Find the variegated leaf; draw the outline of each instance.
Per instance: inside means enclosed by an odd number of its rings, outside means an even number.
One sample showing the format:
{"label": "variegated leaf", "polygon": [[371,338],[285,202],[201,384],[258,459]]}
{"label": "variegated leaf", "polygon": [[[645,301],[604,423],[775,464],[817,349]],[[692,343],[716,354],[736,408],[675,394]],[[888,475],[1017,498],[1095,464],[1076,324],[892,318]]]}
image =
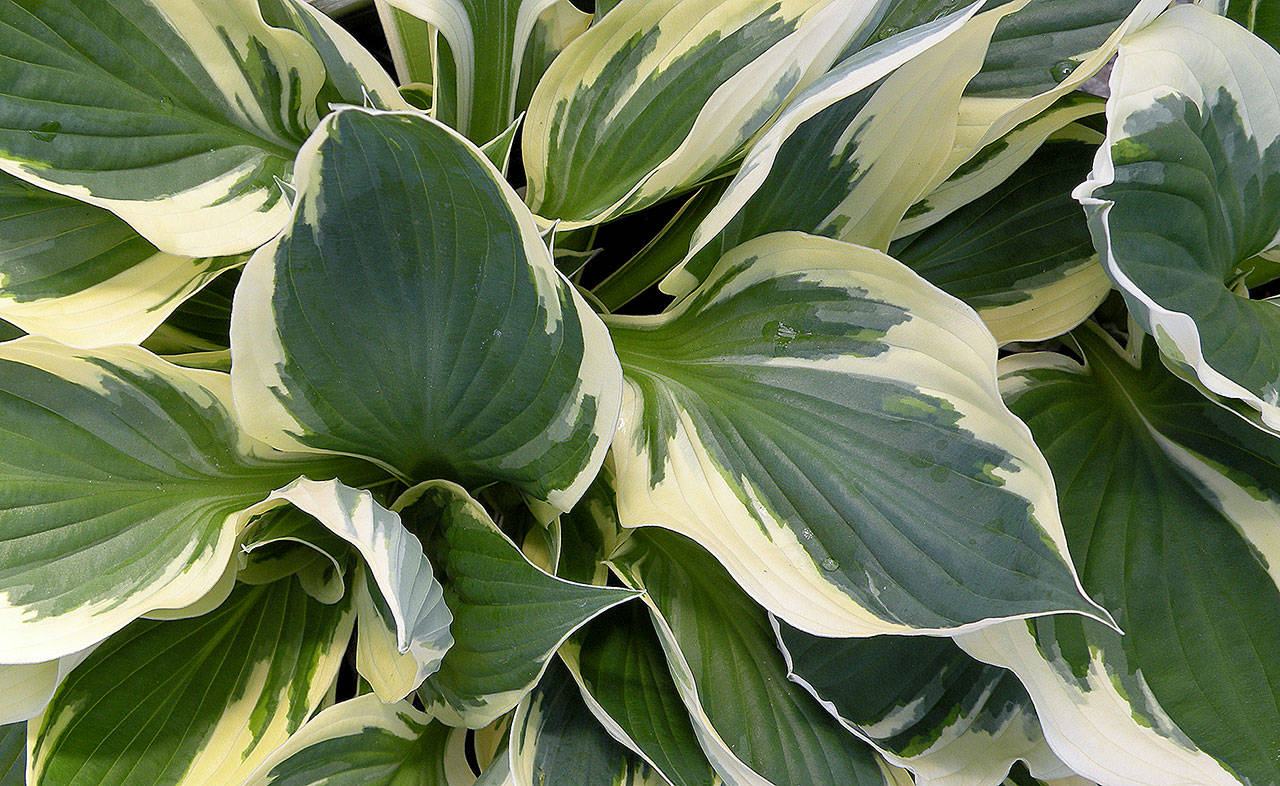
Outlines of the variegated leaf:
{"label": "variegated leaf", "polygon": [[[769,232],[794,230],[841,237],[884,249],[893,228],[946,157],[954,131],[954,112],[948,108],[980,63],[981,49],[1006,7],[969,23],[982,4],[974,1],[963,9],[887,37],[847,58],[794,99],[752,147],[724,195],[694,232],[684,263],[662,281],[662,290],[672,295],[684,296],[703,280],[726,250]],[[871,168],[869,162],[883,156],[884,163]],[[918,152],[911,143],[923,140],[925,147]],[[909,143],[899,139],[902,134],[914,135]]]}
{"label": "variegated leaf", "polygon": [[418,693],[429,713],[453,725],[483,727],[513,708],[536,683],[551,656],[574,630],[600,613],[635,596],[632,591],[580,584],[560,579],[533,564],[495,524],[482,507],[460,487],[442,480],[416,486],[396,503],[408,528],[422,538],[442,578],[446,603],[455,616],[455,644],[444,657],[439,671],[426,681]]}
{"label": "variegated leaf", "polygon": [[93,347],[122,343],[141,343],[188,297],[224,269],[244,262],[244,257],[189,258],[161,252],[110,211],[35,186],[0,171],[0,316],[27,331],[76,346]]}
{"label": "variegated leaf", "polygon": [[1067,559],[1048,468],[1023,425],[1007,411],[995,387],[995,343],[974,312],[882,253],[834,240],[796,233],[774,233],[730,251],[701,287],[664,314],[651,317],[607,317],[627,380],[624,408],[613,450],[621,522],[626,527],[661,526],[689,535],[714,554],[753,598],[789,623],[816,634],[841,636],[968,629],[1002,619],[1068,611],[1106,618],[1083,594]]}
{"label": "variegated leaf", "polygon": [[[299,155],[299,197],[291,228],[252,257],[237,289],[232,319],[232,386],[244,428],[275,446],[368,456],[411,481],[442,477],[465,483],[505,480],[563,510],[571,507],[600,468],[619,409],[621,374],[604,327],[581,296],[556,269],[527,209],[480,150],[440,123],[413,113],[388,113],[349,108],[330,115]],[[398,214],[405,205],[423,206],[423,213],[410,222]]]}
{"label": "variegated leaf", "polygon": [[868,741],[890,761],[913,772],[917,786],[1001,786],[1015,761],[1029,761],[1031,772],[1043,778],[1058,775],[1066,769],[1046,744],[1029,695],[1012,672],[971,659],[948,638],[884,636],[861,639],[818,638],[776,621],[775,626],[787,664],[788,678],[804,687],[851,732]]}
{"label": "variegated leaf", "polygon": [[[576,685],[563,665],[555,661],[535,690],[520,703],[512,720],[511,741],[506,764],[511,769],[504,780],[493,780],[494,785],[537,786],[572,783],[576,786],[669,786],[662,778],[637,756],[609,737],[584,704]],[[495,767],[495,774],[506,769]]]}
{"label": "variegated leaf", "polygon": [[337,86],[329,83],[325,64],[354,70],[344,63],[359,47],[332,37],[335,27],[319,21],[312,11],[284,5],[296,0],[272,0],[267,7],[305,24],[307,36],[266,23],[256,0],[227,0],[217,3],[182,0],[5,0],[0,5],[0,82],[10,86],[0,105],[0,169],[43,187],[113,211],[164,253],[200,257],[234,254],[251,250],[281,231],[290,211],[280,183],[290,181],[294,154],[332,99],[361,100],[338,90],[355,82],[344,73]]}
{"label": "variegated leaf", "polygon": [[[375,691],[387,702],[402,699],[440,667],[442,657],[454,642],[450,628],[454,618],[445,602],[443,588],[435,576],[418,538],[402,524],[399,514],[380,506],[369,491],[352,488],[334,480],[322,482],[301,478],[274,492],[250,512],[259,513],[286,502],[300,509],[359,551],[372,584],[361,580],[361,640],[368,647],[394,645],[395,654],[387,653],[388,657],[402,656],[406,665],[394,671],[394,679],[377,679],[382,670],[363,675],[374,682]],[[388,632],[376,642],[370,638],[379,628]],[[375,607],[370,596],[376,591],[381,608]]]}
{"label": "variegated leaf", "polygon": [[466,762],[466,731],[442,725],[404,701],[386,705],[370,694],[351,699],[327,708],[306,723],[258,766],[240,786],[472,786],[476,777]]}
{"label": "variegated leaf", "polygon": [[1091,177],[1076,193],[1089,213],[1094,240],[1106,268],[1143,328],[1155,337],[1165,356],[1215,395],[1242,401],[1267,428],[1280,431],[1280,310],[1274,302],[1249,299],[1229,286],[1246,260],[1280,242],[1280,106],[1275,97],[1280,88],[1280,54],[1232,22],[1195,6],[1178,6],[1148,28],[1126,40],[1112,72],[1106,145],[1099,151]]}
{"label": "variegated leaf", "polygon": [[850,786],[892,786],[896,780],[885,763],[867,744],[844,729],[798,686],[786,680],[786,666],[776,645],[767,614],[746,595],[708,553],[684,537],[656,528],[635,532],[610,564],[625,584],[646,591],[642,598],[648,606],[677,691],[684,703],[703,752],[727,786],[810,786],[814,784],[840,784]]}
{"label": "variegated leaf", "polygon": [[932,283],[974,307],[1000,343],[1045,340],[1065,333],[1087,319],[1112,287],[1094,252],[1085,216],[1070,194],[1087,172],[1096,146],[1074,140],[1046,143],[999,186],[918,233],[893,243],[888,252]]}
{"label": "variegated leaf", "polygon": [[[444,38],[448,47],[436,47],[435,59],[448,58],[447,72],[437,63],[433,76],[433,87],[449,89],[454,103],[452,116],[441,118],[478,144],[486,142],[501,133],[524,107],[517,105],[517,93],[524,74],[525,57],[541,16],[554,6],[562,16],[573,7],[565,0],[386,0],[385,9],[394,9],[428,24]],[[556,45],[547,35],[555,31],[544,27],[538,46]],[[421,41],[402,41],[397,48],[401,50],[423,45]],[[444,87],[441,76],[447,76],[452,83]],[[576,17],[590,17],[578,11]],[[531,76],[536,81],[540,73]]]}
{"label": "variegated leaf", "polygon": [[178,609],[200,601],[226,575],[245,510],[300,474],[324,478],[355,471],[357,480],[372,480],[379,475],[353,461],[278,453],[244,435],[231,417],[227,375],[175,367],[138,348],[121,346],[86,352],[30,336],[0,346],[0,490],[6,503],[0,511],[0,663],[35,663],[77,652],[103,639],[141,615],[159,609]]}
{"label": "variegated leaf", "polygon": [[642,758],[672,786],[713,786],[721,781],[700,747],[699,739],[669,669],[666,658],[644,604],[626,604],[590,622],[560,649],[561,658],[579,687],[588,708],[610,735]]}
{"label": "variegated leaf", "polygon": [[41,713],[65,677],[91,653],[92,647],[83,651],[45,662],[0,665],[0,725],[25,721]]}
{"label": "variegated leaf", "polygon": [[523,141],[528,187],[527,200],[534,211],[567,227],[598,223],[653,203],[667,195],[691,188],[731,159],[794,94],[827,70],[851,41],[869,32],[881,4],[875,0],[717,0],[708,3],[683,0],[623,0],[584,34],[575,39],[552,64],[531,98]]}
{"label": "variegated leaf", "polygon": [[1235,21],[1270,44],[1273,48],[1280,49],[1280,6],[1266,0],[1212,0],[1203,4],[1219,13]]}
{"label": "variegated leaf", "polygon": [[347,604],[326,605],[315,602],[291,579],[260,586],[240,585],[221,607],[203,616],[175,622],[139,620],[110,638],[66,679],[43,716],[32,726],[30,786],[131,786],[142,783],[221,786],[239,783],[316,710],[336,677],[354,621]]}
{"label": "variegated leaf", "polygon": [[1096,329],[1075,332],[1087,365],[1053,353],[1014,356],[1003,365],[1002,386],[1014,411],[1028,423],[1054,471],[1069,544],[1086,588],[1113,613],[1125,636],[1085,619],[1063,617],[1011,623],[959,637],[958,643],[977,658],[1012,669],[1029,689],[1053,751],[1076,772],[1099,783],[1132,786],[1256,784],[1275,781],[1280,717],[1280,629],[1263,621],[1280,619],[1280,541],[1275,524],[1280,513],[1280,442],[1203,397],[1163,368],[1154,340],[1146,339],[1136,359]]}

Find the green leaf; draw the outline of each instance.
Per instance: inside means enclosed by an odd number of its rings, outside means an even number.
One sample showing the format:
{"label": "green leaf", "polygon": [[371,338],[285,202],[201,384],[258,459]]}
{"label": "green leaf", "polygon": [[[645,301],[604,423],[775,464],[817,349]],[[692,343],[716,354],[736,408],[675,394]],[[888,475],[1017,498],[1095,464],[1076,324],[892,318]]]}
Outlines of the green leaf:
{"label": "green leaf", "polygon": [[567,227],[600,223],[694,186],[732,158],[796,92],[828,70],[846,46],[874,22],[874,6],[852,0],[719,0],[697,3],[674,0],[624,0],[586,32],[569,44],[548,70],[531,98],[522,145],[528,180],[527,200],[534,211]]}
{"label": "green leaf", "polygon": [[701,750],[697,736],[667,664],[666,658],[644,605],[629,603],[590,622],[561,649],[561,656],[582,693],[588,707],[610,735],[634,751],[673,786],[709,786],[717,782],[715,772]]}
{"label": "green leaf", "polygon": [[44,335],[64,343],[90,347],[141,342],[186,299],[225,268],[244,262],[244,257],[193,258],[163,253],[109,211],[37,187],[0,171],[0,316],[31,333]]}
{"label": "green leaf", "polygon": [[621,523],[628,527],[657,525],[683,533],[709,549],[751,596],[783,620],[815,634],[840,636],[966,629],[1008,618],[1069,611],[1106,618],[1081,592],[1066,556],[1049,471],[1024,426],[1007,411],[995,387],[995,342],[973,312],[878,251],[799,233],[775,233],[749,242],[726,255],[703,285],[665,314],[649,317],[607,317],[626,377],[623,414],[613,448]]}
{"label": "green leaf", "polygon": [[1014,411],[1028,423],[1053,468],[1068,540],[1085,587],[1113,613],[1125,636],[1086,620],[1062,617],[1003,625],[959,638],[958,643],[977,658],[1013,669],[1030,691],[1051,746],[1072,769],[1093,780],[1144,785],[1268,783],[1275,778],[1280,729],[1280,629],[1261,621],[1280,619],[1280,549],[1275,524],[1280,511],[1280,442],[1205,398],[1164,369],[1153,340],[1146,339],[1136,360],[1095,329],[1075,332],[1087,366],[1055,353],[1014,356],[1003,366],[1002,385]]}
{"label": "green leaf", "polygon": [[[558,273],[529,213],[482,152],[451,130],[415,113],[387,113],[348,108],[330,115],[299,155],[299,197],[290,229],[251,258],[237,290],[232,319],[232,386],[245,428],[276,447],[366,455],[411,481],[445,477],[468,485],[503,479],[563,510],[572,506],[601,466],[620,403],[620,371],[604,327],[572,285]],[[412,221],[399,214],[410,204],[424,207]]]}
{"label": "green leaf", "polygon": [[636,595],[632,591],[580,584],[559,579],[530,562],[473,498],[457,485],[438,480],[415,487],[396,503],[409,529],[421,537],[442,579],[445,601],[454,616],[455,645],[446,654],[437,673],[428,678],[418,693],[429,713],[451,724],[480,728],[513,708],[538,680],[550,658],[568,636],[585,622]]}
{"label": "green leaf", "polygon": [[1280,54],[1230,21],[1197,7],[1177,7],[1125,42],[1111,77],[1107,142],[1090,178],[1076,193],[1086,207],[1101,259],[1144,330],[1155,336],[1164,355],[1214,394],[1243,402],[1266,427],[1280,431],[1280,311],[1274,302],[1249,300],[1228,286],[1244,261],[1280,242],[1280,107],[1274,97],[1280,86]]}
{"label": "green leaf", "polygon": [[703,749],[714,768],[729,786],[743,784],[784,786],[892,784],[886,767],[867,745],[844,729],[797,685],[786,680],[786,665],[777,647],[768,618],[711,556],[687,539],[655,528],[633,533],[626,550],[609,563],[627,585],[646,591],[642,598],[649,607],[677,689],[684,702]]}
{"label": "green leaf", "polygon": [[583,702],[576,685],[564,666],[556,660],[531,694],[521,702],[513,716],[509,757],[511,786],[546,786],[569,783],[579,786],[667,786],[664,780],[638,757],[612,739],[597,722]]}
{"label": "green leaf", "polygon": [[232,268],[222,273],[182,302],[143,343],[143,347],[164,356],[199,354],[212,354],[226,351],[230,345],[229,335],[232,300],[241,275],[239,268]]}
{"label": "green leaf", "polygon": [[1000,343],[1044,340],[1068,332],[1087,318],[1111,290],[1110,282],[1095,256],[1085,216],[1070,194],[1089,168],[1096,146],[1074,140],[1046,143],[999,186],[918,233],[893,243],[888,252],[932,283],[974,307]]}
{"label": "green leaf", "polygon": [[8,725],[0,726],[0,786],[25,786],[27,731],[27,723],[16,723]]}
{"label": "green leaf", "polygon": [[1218,12],[1241,25],[1276,49],[1280,50],[1280,6],[1265,0],[1215,0],[1207,4]]}
{"label": "green leaf", "polygon": [[273,493],[252,511],[258,513],[284,503],[293,504],[357,550],[363,558],[366,570],[357,588],[362,599],[375,594],[385,613],[375,613],[367,599],[360,602],[362,645],[377,646],[367,637],[374,634],[369,627],[382,627],[389,631],[385,640],[407,664],[396,671],[394,680],[375,679],[381,672],[363,673],[383,701],[401,700],[439,668],[442,658],[453,643],[450,627],[454,618],[445,602],[443,588],[435,576],[418,538],[402,524],[400,516],[377,503],[369,491],[352,488],[337,481],[321,482],[300,478]]}
{"label": "green leaf", "polygon": [[465,758],[466,731],[453,729],[436,722],[407,703],[384,704],[372,695],[365,695],[328,707],[309,721],[274,752],[243,782],[242,786],[471,786],[475,779]]}
{"label": "green leaf", "polygon": [[31,786],[102,786],[148,783],[239,783],[256,765],[298,729],[321,702],[336,677],[354,619],[347,604],[325,605],[313,601],[296,582],[289,579],[261,586],[239,585],[223,605],[205,616],[174,622],[138,621],[111,637],[65,680],[33,732]]}
{"label": "green leaf", "polygon": [[229,383],[225,374],[180,369],[136,347],[118,346],[85,353],[30,336],[0,345],[0,492],[6,503],[0,511],[0,663],[46,661],[87,648],[149,611],[186,607],[204,597],[226,575],[245,510],[302,473],[321,478],[352,472],[367,480],[377,476],[355,462],[278,453],[243,435],[231,416]]}
{"label": "green leaf", "polygon": [[876,747],[889,761],[913,771],[920,782],[936,786],[1000,786],[1016,760],[1030,761],[1032,771],[1048,776],[1062,772],[1063,766],[1045,742],[1030,697],[1012,672],[971,659],[949,638],[884,636],[861,639],[818,638],[780,622],[775,625],[788,667],[788,678],[806,688],[841,724]]}
{"label": "green leaf", "polygon": [[[328,85],[325,60],[313,43],[295,32],[266,24],[256,0],[228,0],[214,4],[188,0],[5,0],[0,5],[0,45],[7,55],[0,65],[0,82],[10,86],[0,105],[0,169],[48,189],[113,211],[165,253],[198,257],[234,254],[251,250],[281,231],[290,212],[281,183],[290,181],[294,154],[337,92]],[[312,12],[293,9],[300,17],[315,20]]]}

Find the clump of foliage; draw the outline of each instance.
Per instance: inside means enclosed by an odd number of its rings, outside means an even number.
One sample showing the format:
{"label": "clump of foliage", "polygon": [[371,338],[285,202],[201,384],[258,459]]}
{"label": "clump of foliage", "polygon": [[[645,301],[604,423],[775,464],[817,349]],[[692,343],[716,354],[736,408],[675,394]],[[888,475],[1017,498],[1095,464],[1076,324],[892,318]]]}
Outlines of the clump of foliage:
{"label": "clump of foliage", "polygon": [[599,0],[590,14],[563,0],[377,0],[397,80],[342,26],[299,0],[0,0],[0,316],[12,324],[0,360],[0,785],[788,786],[1280,783],[1280,312],[1268,297],[1280,269],[1280,9],[1272,2],[1233,0],[1169,6],[1168,0]]}

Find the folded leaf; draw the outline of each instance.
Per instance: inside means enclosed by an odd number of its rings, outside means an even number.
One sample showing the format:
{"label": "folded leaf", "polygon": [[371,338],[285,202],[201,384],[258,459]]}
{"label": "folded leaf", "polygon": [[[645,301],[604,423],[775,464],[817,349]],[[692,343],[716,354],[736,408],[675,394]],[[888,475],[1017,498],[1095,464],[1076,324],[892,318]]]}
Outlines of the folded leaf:
{"label": "folded leaf", "polygon": [[971,659],[948,638],[883,636],[863,639],[818,638],[782,623],[774,623],[787,661],[789,679],[805,687],[845,727],[877,748],[889,761],[910,769],[921,786],[1000,786],[1016,760],[1030,761],[1033,774],[1055,775],[1064,768],[1045,742],[1030,697],[1012,672]]}
{"label": "folded leaf", "polygon": [[1087,170],[1096,146],[1074,140],[1046,143],[998,187],[920,232],[891,244],[889,253],[932,283],[974,307],[1000,343],[1045,340],[1069,331],[1090,316],[1112,287],[1094,253],[1086,220],[1070,193]]}
{"label": "folded leaf", "polygon": [[260,586],[240,585],[222,606],[205,616],[174,622],[140,620],[110,638],[67,678],[33,731],[30,786],[123,786],[142,783],[220,786],[239,783],[317,709],[336,677],[354,623],[348,604],[326,605],[315,602],[291,579]]}
{"label": "folded leaf", "polygon": [[1022,424],[1005,409],[995,386],[995,343],[972,311],[877,251],[799,233],[775,233],[730,251],[701,286],[667,313],[652,317],[607,317],[627,380],[624,409],[613,449],[621,524],[628,527],[661,526],[686,534],[711,551],[755,600],[788,622],[817,635],[863,635],[972,628],[999,619],[1069,611],[1106,618],[1079,590],[1062,538],[1048,469]]}
{"label": "folded leaf", "polygon": [[0,316],[31,333],[44,335],[69,344],[92,347],[123,343],[140,343],[188,297],[225,268],[244,262],[244,257],[191,258],[163,253],[111,212],[40,188],[0,171]]}
{"label": "folded leaf", "polygon": [[87,0],[5,0],[0,5],[1,82],[10,86],[0,105],[0,169],[48,189],[113,211],[165,253],[202,257],[242,253],[263,244],[286,224],[289,208],[280,183],[290,181],[294,154],[320,116],[319,96],[326,86],[325,58],[299,33],[266,24],[256,0],[228,0],[213,4],[189,0],[120,0],[108,4]]}
{"label": "folded leaf", "polygon": [[65,656],[56,660],[39,663],[0,665],[0,724],[9,724],[27,720],[41,713],[51,699],[56,689],[69,673],[87,657],[91,649]]}
{"label": "folded leaf", "polygon": [[1240,400],[1259,413],[1264,426],[1280,431],[1280,309],[1272,302],[1251,300],[1228,286],[1243,262],[1280,242],[1280,107],[1274,97],[1280,89],[1280,54],[1230,21],[1197,7],[1177,7],[1146,29],[1126,40],[1112,73],[1106,144],[1097,157],[1091,178],[1076,193],[1088,211],[1095,241],[1104,265],[1142,326],[1156,338],[1162,352],[1214,394]]}
{"label": "folded leaf", "polygon": [[90,647],[146,612],[185,607],[200,600],[225,575],[245,510],[300,474],[326,478],[353,470],[368,479],[372,476],[356,462],[277,453],[244,435],[232,419],[227,376],[175,367],[138,348],[121,346],[85,352],[30,336],[0,345],[0,492],[6,503],[0,510],[0,663],[32,663],[50,660]]}
{"label": "folded leaf", "polygon": [[523,141],[528,186],[527,201],[536,213],[569,227],[602,222],[650,204],[671,193],[691,188],[735,155],[796,92],[825,72],[853,39],[870,31],[878,4],[861,0],[716,0],[710,3],[675,0],[623,0],[584,34],[575,39],[551,65],[531,98]]}
{"label": "folded leaf", "polygon": [[[403,698],[439,668],[442,658],[454,641],[450,629],[454,618],[444,600],[442,586],[435,576],[418,538],[403,525],[398,514],[377,504],[370,492],[353,488],[336,481],[319,482],[302,477],[274,492],[251,512],[259,513],[286,502],[310,515],[339,538],[353,545],[363,558],[367,577],[371,577],[377,589],[360,581],[361,595],[362,635],[370,626],[381,625],[389,630],[389,642],[408,663],[396,683],[375,683],[375,690],[388,702]],[[366,598],[375,591],[387,618],[370,619],[374,610]]]}
{"label": "folded leaf", "polygon": [[642,757],[672,786],[710,786],[720,781],[700,747],[698,738],[667,664],[666,658],[644,605],[629,603],[591,622],[560,649],[561,657],[577,684],[589,709],[611,736]]}
{"label": "folded leaf", "polygon": [[[232,319],[233,389],[245,429],[278,447],[354,454],[373,458],[408,479],[448,478],[465,484],[505,480],[562,509],[570,508],[600,468],[619,407],[620,373],[604,327],[572,285],[558,273],[529,213],[482,152],[446,127],[415,113],[386,113],[349,108],[330,115],[299,156],[299,194],[291,228],[251,258],[237,290]],[[422,211],[410,220],[399,213],[412,204]]]}
{"label": "folded leaf", "polygon": [[316,715],[259,765],[241,786],[471,786],[476,779],[466,761],[466,732],[439,724],[407,702],[385,704],[372,695],[364,695],[329,707]]}
{"label": "folded leaf", "polygon": [[562,664],[555,662],[533,692],[521,702],[512,720],[508,783],[512,786],[540,786],[572,782],[576,786],[667,786],[664,780],[638,757],[610,738],[584,705],[576,685]]}
{"label": "folded leaf", "polygon": [[1027,421],[1053,468],[1069,543],[1085,587],[1113,613],[1125,636],[1085,619],[1063,617],[1005,624],[957,639],[975,657],[1012,669],[1028,688],[1055,754],[1081,775],[1100,782],[1146,785],[1268,783],[1276,778],[1275,752],[1280,742],[1280,630],[1262,621],[1280,619],[1280,545],[1274,525],[1280,512],[1280,442],[1198,394],[1163,368],[1153,339],[1144,341],[1138,361],[1093,329],[1075,333],[1087,366],[1057,354],[1016,355],[1003,367],[1002,386],[1015,413]]}
{"label": "folded leaf", "polygon": [[453,725],[481,728],[513,708],[536,683],[551,656],[574,630],[600,613],[635,596],[633,592],[617,588],[598,587],[562,580],[534,565],[496,525],[481,506],[457,485],[437,480],[413,488],[396,504],[410,530],[423,539],[444,584],[444,598],[454,616],[455,644],[444,657],[439,671],[429,678],[418,693],[429,713]]}
{"label": "folded leaf", "polygon": [[776,645],[767,614],[746,595],[712,557],[686,538],[654,528],[633,533],[627,548],[610,563],[625,584],[646,591],[642,599],[648,605],[675,684],[706,755],[727,786],[809,786],[813,784],[888,785],[894,783],[887,767],[868,745],[844,729],[799,687],[786,679],[786,666]]}

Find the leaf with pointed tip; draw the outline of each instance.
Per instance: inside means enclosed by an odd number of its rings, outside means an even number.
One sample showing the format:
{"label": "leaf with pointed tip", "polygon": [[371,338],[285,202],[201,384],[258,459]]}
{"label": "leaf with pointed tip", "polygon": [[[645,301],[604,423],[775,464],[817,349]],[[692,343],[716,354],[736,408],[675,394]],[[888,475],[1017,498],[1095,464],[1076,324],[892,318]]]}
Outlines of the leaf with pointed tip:
{"label": "leaf with pointed tip", "polygon": [[1126,352],[1095,329],[1074,332],[1087,366],[1061,355],[1043,353],[1013,356],[1003,365],[1002,386],[1014,411],[1027,422],[1053,468],[1069,544],[1085,587],[1112,611],[1125,636],[1087,620],[1064,617],[1006,624],[958,638],[958,643],[977,658],[1013,669],[1031,693],[1049,743],[1070,768],[1098,782],[1137,785],[1267,783],[1276,777],[1275,755],[1280,739],[1280,628],[1259,621],[1280,619],[1280,542],[1275,525],[1280,512],[1280,442],[1207,399],[1165,370],[1152,338]]}
{"label": "leaf with pointed tip", "polygon": [[316,711],[335,679],[354,623],[348,604],[326,605],[315,602],[291,579],[259,586],[239,585],[223,605],[204,616],[173,622],[138,620],[103,643],[65,680],[32,730],[31,786],[128,786],[144,783],[218,786],[237,783]]}
{"label": "leaf with pointed tip", "polygon": [[788,678],[804,687],[849,730],[870,743],[893,763],[912,770],[918,782],[932,786],[1000,786],[1016,760],[1030,761],[1033,773],[1055,774],[1064,768],[1045,742],[1030,698],[1013,672],[972,659],[949,638],[881,636],[863,639],[818,638],[775,620],[775,628],[788,667]]}
{"label": "leaf with pointed tip", "polygon": [[538,685],[518,706],[512,721],[508,782],[513,786],[543,786],[572,783],[576,786],[668,786],[664,780],[637,756],[612,739],[597,722],[585,705],[571,676],[560,662],[555,660]]}
{"label": "leaf with pointed tip", "polygon": [[626,604],[590,622],[560,649],[561,657],[580,689],[587,706],[612,737],[638,754],[673,786],[711,786],[719,781],[703,751],[667,664],[666,657],[643,604]]}
{"label": "leaf with pointed tip", "polygon": [[466,762],[466,731],[443,726],[405,702],[386,704],[369,694],[328,707],[305,724],[259,765],[241,786],[472,786],[476,777]]}
{"label": "leaf with pointed tip", "polygon": [[429,713],[453,725],[483,727],[514,707],[535,684],[553,653],[574,630],[600,613],[634,597],[634,591],[588,585],[562,580],[534,565],[496,525],[482,507],[458,485],[437,480],[412,488],[396,505],[409,529],[421,537],[441,576],[446,602],[454,615],[455,644],[444,657],[439,671],[426,681],[418,693]]}
{"label": "leaf with pointed tip", "polygon": [[[0,65],[0,82],[10,86],[0,105],[0,169],[43,187],[113,211],[164,253],[200,257],[242,253],[261,245],[284,227],[289,208],[280,183],[290,181],[295,152],[340,90],[330,83],[327,68],[345,58],[316,50],[336,46],[309,9],[290,10],[314,26],[315,40],[266,22],[256,0],[226,0],[216,3],[182,0],[5,0],[0,5],[0,45],[7,55]],[[272,7],[288,9],[283,0],[273,0]]]}
{"label": "leaf with pointed tip", "polygon": [[227,375],[178,368],[136,347],[119,346],[91,351],[76,350],[30,336],[0,345],[0,492],[6,503],[0,510],[0,663],[49,661],[91,646],[148,611],[185,607],[202,599],[224,576],[248,508],[302,473],[324,478],[349,473],[368,481],[381,474],[352,460],[278,453],[244,435],[232,417]]}
{"label": "leaf with pointed tip", "polygon": [[1280,431],[1280,310],[1274,302],[1250,299],[1228,287],[1243,262],[1280,242],[1280,106],[1274,98],[1280,87],[1280,54],[1230,21],[1196,6],[1178,6],[1124,43],[1111,76],[1107,141],[1095,161],[1093,173],[1076,194],[1088,211],[1096,245],[1109,275],[1118,285],[1141,327],[1156,338],[1162,353],[1216,395],[1236,399],[1253,408],[1264,427]]}
{"label": "leaf with pointed tip", "polygon": [[[605,329],[581,295],[557,271],[529,213],[482,152],[453,131],[417,113],[389,113],[347,108],[330,115],[298,156],[299,194],[291,228],[252,257],[237,288],[232,318],[232,388],[245,429],[277,447],[368,456],[413,481],[442,477],[465,483],[505,480],[561,509],[569,509],[601,467],[619,407],[621,375]],[[410,203],[432,207],[412,222],[402,221],[397,212]]]}
{"label": "leaf with pointed tip", "polygon": [[974,312],[880,252],[802,233],[777,233],[753,240],[729,253],[700,287],[661,316],[607,318],[627,381],[623,414],[613,448],[620,520],[626,527],[661,526],[689,535],[713,553],[752,597],[783,619],[814,634],[842,636],[966,629],[1009,618],[1070,611],[1106,618],[1082,593],[1066,556],[1048,468],[1025,428],[1003,405],[995,385],[995,343]]}
{"label": "leaf with pointed tip", "polygon": [[693,187],[732,159],[794,94],[825,73],[846,46],[874,23],[877,4],[858,0],[718,0],[696,3],[673,0],[625,0],[569,45],[548,69],[531,98],[522,145],[528,182],[527,201],[535,212],[571,227],[600,223]]}
{"label": "leaf with pointed tip", "polygon": [[892,243],[888,252],[935,285],[974,307],[1000,343],[1045,340],[1065,333],[1087,319],[1112,288],[1094,252],[1085,216],[1070,194],[1088,170],[1096,146],[1074,141],[1046,143],[1001,185],[920,232]]}
{"label": "leaf with pointed tip", "polygon": [[684,537],[657,528],[634,532],[625,549],[609,563],[625,584],[643,590],[676,688],[683,701],[705,755],[728,786],[809,786],[820,783],[880,786],[893,783],[883,762],[867,744],[844,729],[799,686],[786,680],[786,666],[776,644],[767,614],[747,596],[709,554]]}

